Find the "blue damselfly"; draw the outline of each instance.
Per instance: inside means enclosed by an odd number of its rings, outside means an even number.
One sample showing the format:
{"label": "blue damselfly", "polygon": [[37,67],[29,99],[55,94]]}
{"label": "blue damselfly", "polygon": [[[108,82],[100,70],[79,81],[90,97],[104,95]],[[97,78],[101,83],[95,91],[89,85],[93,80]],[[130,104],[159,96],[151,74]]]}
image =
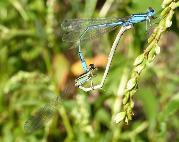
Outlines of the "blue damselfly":
{"label": "blue damselfly", "polygon": [[149,21],[150,24],[150,20],[155,14],[155,10],[149,7],[145,13],[133,14],[130,16],[129,17],[120,19],[116,18],[111,18],[91,19],[76,19],[64,20],[61,25],[62,28],[64,32],[63,38],[63,41],[71,42],[75,42],[78,48],[78,52],[82,65],[82,67],[84,71],[84,73],[82,77],[86,77],[83,79],[81,79],[76,81],[80,81],[83,80],[77,84],[81,84],[81,85],[90,80],[88,77],[85,82],[85,78],[87,78],[84,74],[86,73],[87,75],[90,70],[87,65],[84,57],[81,50],[80,42],[83,40],[89,39],[98,36],[96,35],[101,35],[107,32],[111,31],[120,26],[124,27],[136,24],[141,22],[146,21],[146,26]]}

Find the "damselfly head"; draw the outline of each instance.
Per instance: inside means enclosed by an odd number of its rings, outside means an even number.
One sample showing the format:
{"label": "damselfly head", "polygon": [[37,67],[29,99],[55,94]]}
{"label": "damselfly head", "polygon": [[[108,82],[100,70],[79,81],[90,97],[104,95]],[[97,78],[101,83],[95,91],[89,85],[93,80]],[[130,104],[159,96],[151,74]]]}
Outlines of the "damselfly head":
{"label": "damselfly head", "polygon": [[149,7],[147,11],[148,12],[148,16],[151,17],[155,15],[155,10],[153,8]]}
{"label": "damselfly head", "polygon": [[95,68],[94,64],[91,64],[89,65],[91,70],[94,70],[96,67]]}

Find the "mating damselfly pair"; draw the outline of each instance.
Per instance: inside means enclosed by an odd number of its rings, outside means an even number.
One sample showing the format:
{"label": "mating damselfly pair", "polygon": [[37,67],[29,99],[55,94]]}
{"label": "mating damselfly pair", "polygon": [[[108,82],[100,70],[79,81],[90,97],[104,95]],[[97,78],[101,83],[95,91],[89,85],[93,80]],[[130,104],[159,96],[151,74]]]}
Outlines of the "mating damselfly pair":
{"label": "mating damselfly pair", "polygon": [[[155,12],[152,8],[148,8],[148,9],[145,13],[137,14],[133,14],[127,18],[118,19],[114,18],[104,19],[106,18],[98,19],[82,19],[66,20],[62,23],[62,27],[65,32],[63,39],[65,41],[71,42],[75,42],[78,48],[78,52],[82,65],[84,72],[83,74],[78,77],[75,81],[75,85],[85,91],[89,91],[95,89],[102,88],[103,85],[109,70],[110,65],[116,48],[119,42],[120,38],[125,31],[129,29],[135,24],[143,21],[150,22],[151,17],[155,16]],[[87,82],[92,80],[94,76],[95,66],[91,63],[88,68],[87,64],[81,50],[80,42],[83,40],[88,39],[112,30],[118,27],[118,26],[122,26],[114,42],[109,55],[108,60],[104,74],[101,83],[98,85],[93,86],[93,84],[88,88],[83,87],[83,84]],[[58,95],[57,98],[53,101],[47,104],[42,107],[32,116],[25,122],[24,128],[27,133],[31,133],[40,128],[48,122],[57,111],[57,109],[59,102],[60,98]],[[67,90],[70,90],[69,87]],[[66,95],[66,90],[65,92]]]}
{"label": "mating damselfly pair", "polygon": [[[99,87],[92,86],[91,84],[91,89],[85,89],[82,85],[92,79],[95,68],[93,64],[90,65],[90,67],[87,66],[86,61],[84,57],[81,49],[80,42],[83,40],[89,39],[98,36],[96,35],[101,35],[107,32],[111,31],[120,26],[123,27],[128,27],[141,22],[146,21],[146,28],[149,22],[150,24],[150,19],[155,15],[155,11],[154,9],[149,7],[145,13],[135,14],[130,15],[129,17],[120,19],[115,18],[89,19],[78,19],[64,20],[61,25],[62,28],[64,32],[63,38],[63,41],[71,42],[75,42],[77,47],[78,47],[78,52],[81,62],[84,73],[75,80],[75,85],[84,90],[85,91],[89,91],[96,88],[101,88],[103,84],[97,85]],[[108,64],[110,66],[112,59],[113,56],[109,56],[108,60]],[[107,75],[104,74],[103,78],[105,79]],[[110,68],[106,66],[107,72]],[[112,55],[115,53],[111,53]],[[116,51],[114,50],[115,51],[110,51],[112,52]],[[122,32],[121,35],[122,37]]]}

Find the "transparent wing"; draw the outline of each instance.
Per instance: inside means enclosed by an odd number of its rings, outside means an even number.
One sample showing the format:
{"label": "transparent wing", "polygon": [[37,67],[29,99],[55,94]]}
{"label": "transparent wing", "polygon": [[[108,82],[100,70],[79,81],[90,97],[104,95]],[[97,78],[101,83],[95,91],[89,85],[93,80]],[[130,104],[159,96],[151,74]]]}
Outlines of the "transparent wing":
{"label": "transparent wing", "polygon": [[[87,29],[87,27],[94,25],[96,26],[104,24],[111,23],[118,21],[120,20],[115,18],[111,18],[109,19],[81,19],[67,20],[65,23],[65,20],[62,24],[62,27],[64,31],[63,38],[62,36],[63,41],[71,42],[75,42],[79,40],[80,38],[81,40],[90,39],[96,37],[110,31],[114,30],[117,26],[115,25],[108,25],[100,27],[100,26],[96,28],[90,28],[89,30],[85,31]],[[83,34],[84,34],[82,38],[81,35]],[[85,32],[85,35],[84,33]]]}
{"label": "transparent wing", "polygon": [[109,27],[105,27],[96,29],[91,29],[85,32],[85,33],[81,38],[81,34],[82,35],[84,31],[78,31],[70,32],[63,34],[63,41],[72,42],[78,41],[79,39],[83,40],[92,39],[96,37],[100,37],[99,36],[104,34],[105,33],[109,32],[115,29],[117,26],[107,26]]}
{"label": "transparent wing", "polygon": [[51,120],[56,113],[57,111],[57,109],[61,101],[61,96],[63,97],[63,95],[68,95],[72,93],[73,90],[74,92],[74,81],[71,82],[70,82],[65,86],[64,90],[61,94],[61,95],[56,97],[54,98],[48,103],[37,110],[35,114],[30,117],[24,124],[24,131],[27,133],[32,133],[37,130],[41,128],[50,120]]}
{"label": "transparent wing", "polygon": [[102,24],[107,23],[111,23],[116,21],[120,19],[114,18],[100,18],[98,19],[71,19],[65,20],[61,23],[61,27],[63,31],[73,31],[85,29],[89,26],[92,25]]}
{"label": "transparent wing", "polygon": [[58,102],[59,104],[59,97],[57,97],[56,101],[52,103],[47,104],[42,107],[36,111],[36,113],[27,120],[24,125],[24,131],[27,133],[31,133],[40,128],[44,126],[54,115],[57,111],[56,107],[57,107]]}

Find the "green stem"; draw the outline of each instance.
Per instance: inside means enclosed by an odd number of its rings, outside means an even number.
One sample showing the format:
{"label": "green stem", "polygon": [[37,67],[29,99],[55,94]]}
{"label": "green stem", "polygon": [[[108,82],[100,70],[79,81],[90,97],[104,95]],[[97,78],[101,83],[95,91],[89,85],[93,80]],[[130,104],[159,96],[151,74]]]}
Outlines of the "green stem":
{"label": "green stem", "polygon": [[148,40],[148,45],[146,49],[143,54],[139,55],[136,59],[134,63],[134,67],[132,71],[131,77],[128,82],[127,85],[126,90],[123,101],[123,113],[125,113],[125,118],[124,116],[122,120],[124,120],[127,124],[128,122],[128,121],[132,119],[133,112],[132,111],[132,110],[134,106],[134,102],[132,98],[138,88],[138,84],[140,75],[142,73],[143,69],[145,69],[148,63],[152,62],[155,58],[160,52],[160,48],[158,45],[159,40],[162,34],[166,31],[168,27],[170,27],[172,23],[171,20],[174,14],[174,10],[179,6],[178,2],[171,1],[170,3],[167,3],[167,5],[161,13],[161,20],[158,26],[157,26],[152,34]]}
{"label": "green stem", "polygon": [[67,131],[69,141],[70,140],[72,140],[74,136],[72,128],[68,119],[68,117],[65,109],[63,105],[61,105],[59,112],[60,112],[63,122]]}

